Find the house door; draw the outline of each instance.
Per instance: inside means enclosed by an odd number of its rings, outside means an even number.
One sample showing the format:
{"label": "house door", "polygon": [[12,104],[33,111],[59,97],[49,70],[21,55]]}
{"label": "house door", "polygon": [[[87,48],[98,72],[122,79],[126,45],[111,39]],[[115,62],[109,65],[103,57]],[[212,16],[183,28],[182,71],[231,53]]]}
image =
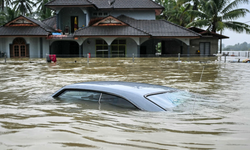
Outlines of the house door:
{"label": "house door", "polygon": [[13,42],[13,44],[11,50],[11,57],[28,57],[29,55],[29,51],[28,51],[26,43],[24,39],[22,38],[16,38]]}
{"label": "house door", "polygon": [[71,16],[71,33],[74,33],[78,28],[78,16]]}
{"label": "house door", "polygon": [[200,55],[210,55],[210,43],[208,42],[201,42],[200,45]]}

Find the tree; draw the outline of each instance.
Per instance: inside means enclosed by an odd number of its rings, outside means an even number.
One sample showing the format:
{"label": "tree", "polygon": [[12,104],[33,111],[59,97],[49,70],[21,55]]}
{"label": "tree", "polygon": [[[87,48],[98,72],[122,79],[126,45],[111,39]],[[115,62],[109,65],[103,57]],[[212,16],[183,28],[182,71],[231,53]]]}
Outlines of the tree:
{"label": "tree", "polygon": [[14,5],[14,10],[18,11],[18,10],[20,11],[22,15],[26,15],[28,11],[31,15],[32,13],[33,6],[35,5],[34,1],[33,3],[32,0],[15,0],[11,3]]}
{"label": "tree", "polygon": [[156,19],[164,19],[166,20],[174,23],[185,27],[191,21],[191,17],[187,10],[190,10],[192,8],[190,4],[186,4],[181,1],[179,2],[175,0],[156,0],[157,3],[163,6],[164,6],[165,10],[163,10],[162,14]]}
{"label": "tree", "polygon": [[52,10],[49,9],[45,7],[45,4],[51,0],[36,0],[38,1],[34,4],[37,5],[38,5],[36,13],[38,14],[40,20],[42,20],[48,18],[52,16]]}
{"label": "tree", "polygon": [[241,33],[245,31],[246,33],[250,33],[250,26],[244,23],[235,21],[238,18],[246,16],[247,13],[249,13],[249,10],[244,8],[237,8],[239,4],[246,3],[250,0],[235,0],[231,2],[227,0],[200,0],[201,5],[200,5],[198,10],[189,10],[189,14],[196,16],[195,20],[188,24],[188,27],[192,26],[201,27],[207,27],[207,30],[213,32],[223,31],[225,28]]}
{"label": "tree", "polygon": [[0,0],[0,2],[1,10],[4,11],[4,7],[6,6],[9,6],[10,5],[12,0]]}
{"label": "tree", "polygon": [[0,13],[0,25],[2,25],[12,20],[20,15],[20,11],[14,11],[16,10],[9,8],[11,7],[7,7],[5,10]]}

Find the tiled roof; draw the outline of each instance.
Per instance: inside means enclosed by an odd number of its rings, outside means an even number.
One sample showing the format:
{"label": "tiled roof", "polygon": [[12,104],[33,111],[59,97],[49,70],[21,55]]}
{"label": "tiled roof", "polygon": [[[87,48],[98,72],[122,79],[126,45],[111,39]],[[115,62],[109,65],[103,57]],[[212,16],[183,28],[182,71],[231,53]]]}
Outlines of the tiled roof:
{"label": "tiled roof", "polygon": [[177,25],[167,21],[163,20],[136,20],[132,18],[127,17],[127,16],[122,15],[117,18],[133,27],[145,32],[155,37],[197,37],[201,35],[189,29]]}
{"label": "tiled roof", "polygon": [[77,31],[76,30],[75,36],[127,36],[142,36],[163,37],[168,37],[172,38],[185,37],[200,37],[201,35],[193,31],[183,27],[174,24],[163,20],[136,20],[132,18],[128,17],[124,15],[120,15],[117,19],[127,24],[127,26],[93,26],[84,28]]}
{"label": "tiled roof", "polygon": [[211,35],[215,37],[219,37],[217,38],[221,39],[230,38],[224,35],[218,34],[214,32],[210,32],[196,27],[190,27],[189,29],[202,35],[202,36]]}
{"label": "tiled roof", "polygon": [[54,29],[58,28],[57,27],[56,22],[56,16],[53,16],[44,20],[42,20],[43,23],[53,28]]}
{"label": "tiled roof", "polygon": [[46,24],[45,24],[42,22],[32,18],[30,18],[23,16],[24,17],[29,20],[37,24],[42,28],[48,32],[56,32],[52,27]]}
{"label": "tiled roof", "polygon": [[157,9],[165,9],[162,6],[156,3],[151,0],[115,0],[116,1],[112,4],[114,5],[109,5],[109,1],[111,2],[114,1],[114,0],[87,0],[90,2],[96,5],[97,8],[102,9],[108,9],[112,8],[117,9],[130,9],[134,8],[134,9],[138,8]]}
{"label": "tiled roof", "polygon": [[34,27],[26,27],[28,26],[22,27],[2,27],[4,26],[0,27],[0,36],[47,36],[49,32],[45,31],[44,29],[38,26]]}
{"label": "tiled roof", "polygon": [[89,5],[93,5],[87,0],[53,0],[45,4],[47,6],[81,6],[85,5],[83,6]]}
{"label": "tiled roof", "polygon": [[44,23],[39,21],[35,19],[29,18],[21,15],[13,20],[20,18],[18,17],[22,18],[22,17],[38,25],[39,26],[5,26],[9,23],[7,23],[1,27],[0,28],[0,36],[47,36],[49,33],[56,32],[53,28],[48,25],[44,24]]}
{"label": "tiled roof", "polygon": [[92,36],[149,36],[149,35],[141,31],[129,26],[95,26],[97,27],[90,26],[92,27],[87,27],[76,31],[74,36],[80,36],[82,37],[87,36],[85,37]]}

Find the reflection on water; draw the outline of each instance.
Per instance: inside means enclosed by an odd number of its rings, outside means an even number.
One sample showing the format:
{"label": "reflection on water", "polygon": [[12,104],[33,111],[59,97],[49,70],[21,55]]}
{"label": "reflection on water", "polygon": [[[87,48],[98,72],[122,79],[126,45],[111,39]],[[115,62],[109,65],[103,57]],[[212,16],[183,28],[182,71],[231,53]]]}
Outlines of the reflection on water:
{"label": "reflection on water", "polygon": [[[131,58],[121,59],[91,59],[88,65],[86,59],[75,58],[59,59],[56,64],[48,64],[42,59],[24,59],[9,59],[5,65],[0,58],[0,149],[113,149],[217,149],[249,149],[250,133],[250,120],[249,116],[250,112],[249,89],[250,65],[241,63],[236,64],[214,62],[214,58],[189,58],[183,59],[181,63],[175,62],[177,58],[162,58],[136,58],[134,63]],[[138,82],[156,84],[177,88],[196,93],[197,97],[187,101],[170,112],[155,112],[129,111],[117,109],[109,110],[90,109],[83,104],[57,100],[50,97],[50,95],[62,87],[69,84],[86,81],[121,81]],[[199,82],[203,66],[205,66],[204,73],[201,82]]]}

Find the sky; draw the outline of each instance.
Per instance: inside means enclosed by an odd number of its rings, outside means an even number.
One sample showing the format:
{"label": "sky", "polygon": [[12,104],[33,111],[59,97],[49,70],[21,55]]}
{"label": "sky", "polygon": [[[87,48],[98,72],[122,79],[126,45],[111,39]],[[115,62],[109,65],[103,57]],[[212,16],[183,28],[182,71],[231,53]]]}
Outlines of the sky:
{"label": "sky", "polygon": [[[222,33],[222,34],[229,37],[229,39],[223,39],[223,44],[226,46],[230,45],[234,45],[238,43],[242,43],[245,42],[250,43],[250,34],[242,33],[240,33],[240,34],[233,31],[231,31],[227,29]],[[242,17],[236,20],[242,22],[244,23],[247,22],[249,23],[245,23],[249,25],[250,25],[250,13],[248,13],[246,17]],[[249,4],[239,5],[239,8],[248,8],[246,9],[250,10],[250,1]]]}

